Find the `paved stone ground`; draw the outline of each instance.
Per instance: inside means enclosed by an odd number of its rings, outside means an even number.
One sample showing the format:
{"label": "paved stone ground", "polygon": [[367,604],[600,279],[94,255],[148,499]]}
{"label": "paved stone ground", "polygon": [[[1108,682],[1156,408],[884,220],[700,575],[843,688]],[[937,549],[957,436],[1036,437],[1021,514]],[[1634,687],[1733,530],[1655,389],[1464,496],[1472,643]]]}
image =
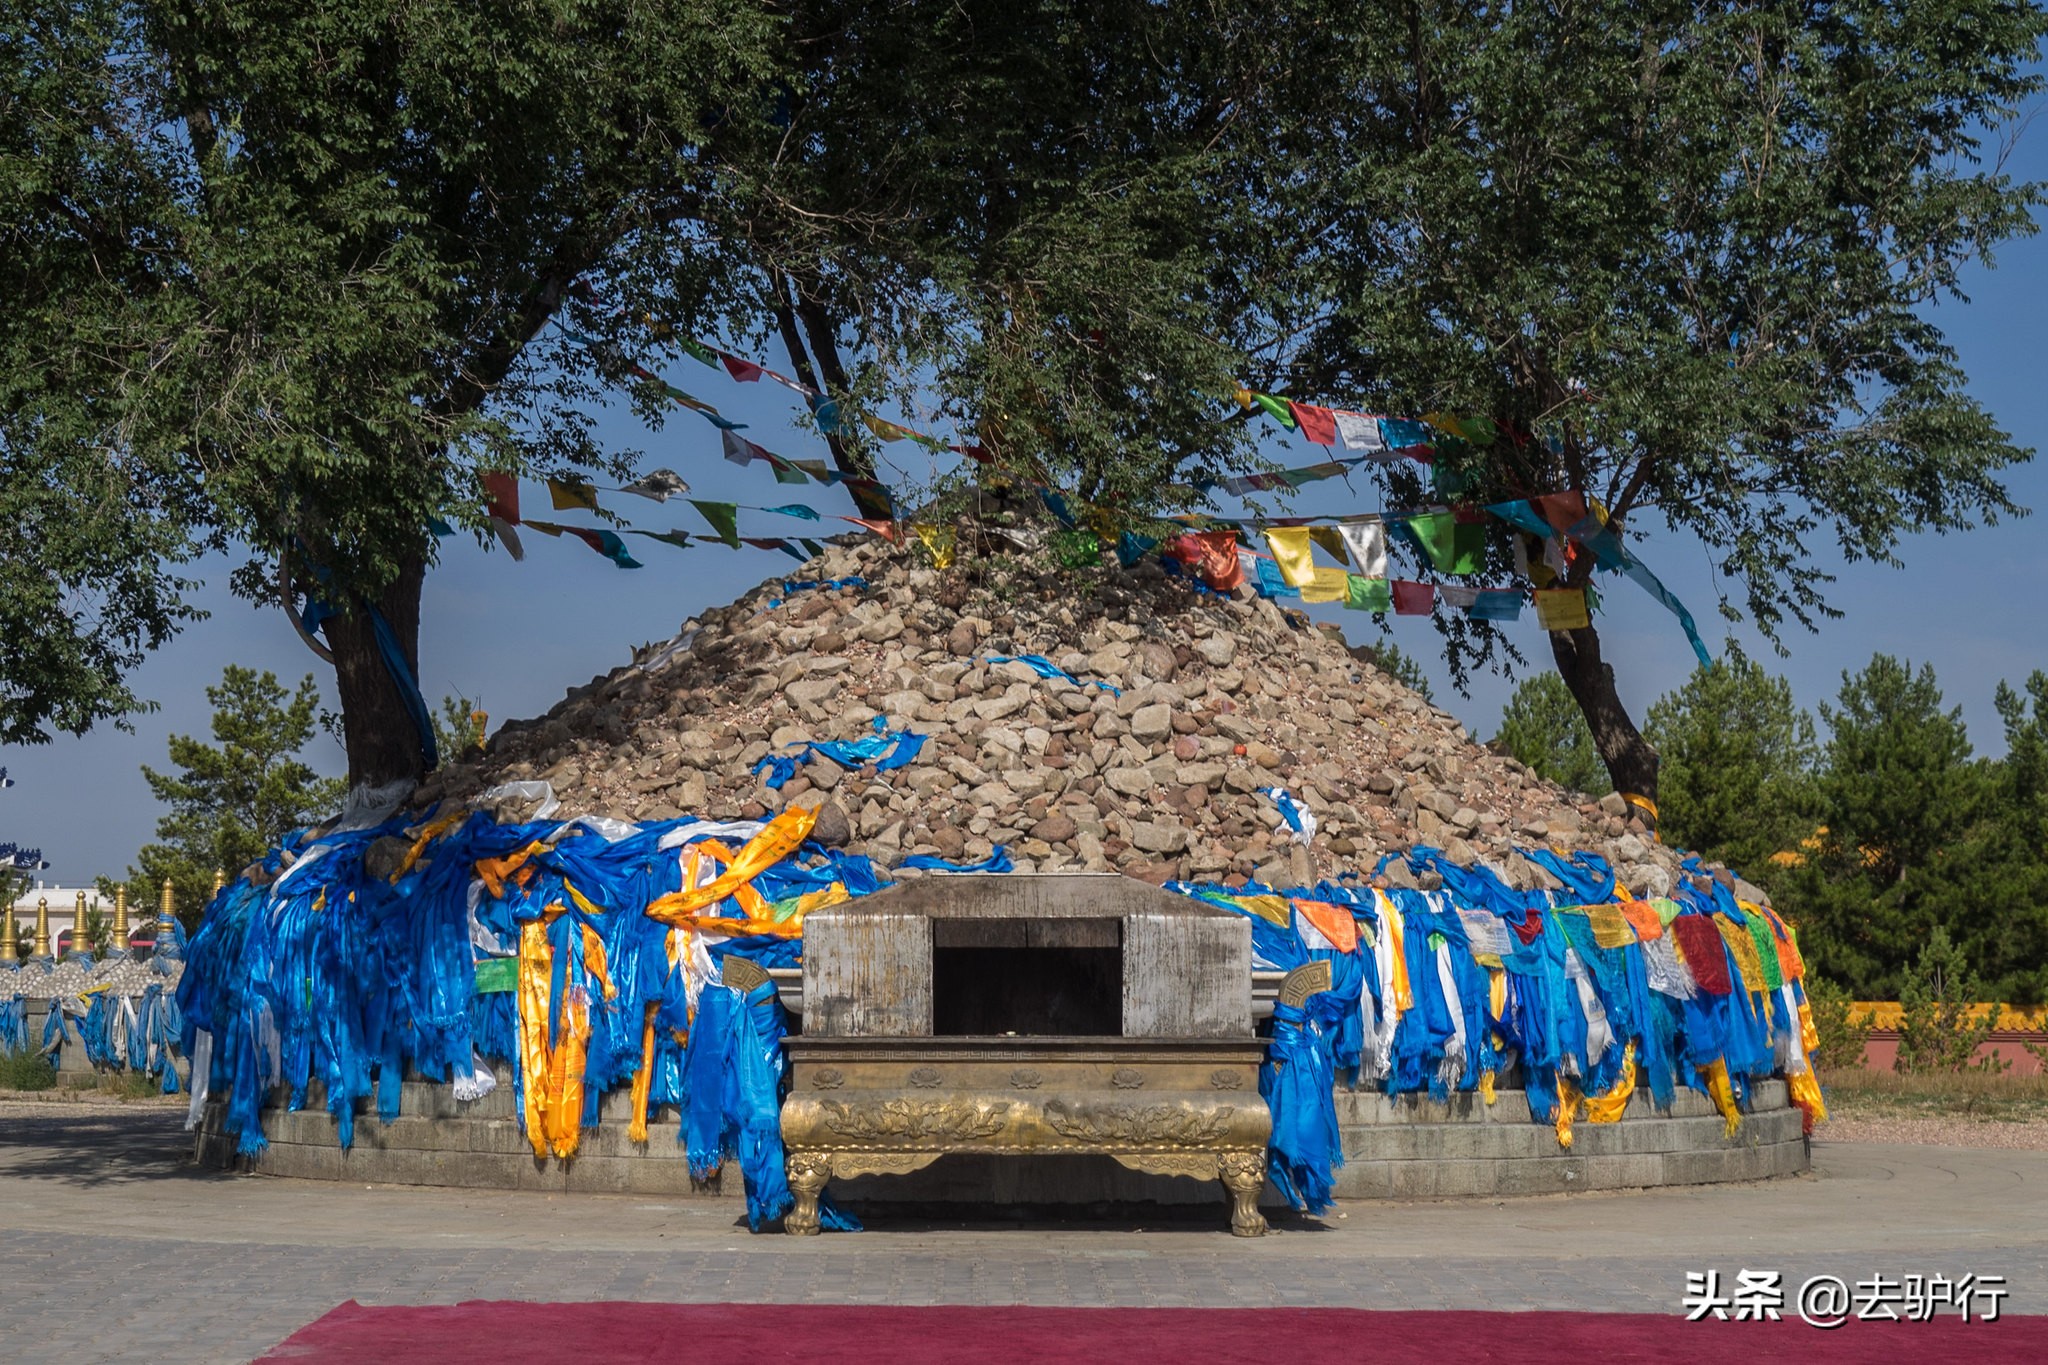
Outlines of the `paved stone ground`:
{"label": "paved stone ground", "polygon": [[889,1219],[866,1234],[802,1240],[748,1234],[737,1198],[675,1200],[350,1186],[198,1172],[186,1162],[178,1110],[0,1103],[0,1359],[245,1361],[339,1303],[446,1303],[478,1298],[885,1303],[1022,1303],[1062,1305],[1434,1307],[1676,1312],[1688,1270],[1777,1269],[1793,1287],[1811,1275],[2004,1274],[2008,1313],[2048,1311],[2048,1152],[1816,1143],[1814,1176],[1759,1185],[1473,1202],[1349,1203],[1324,1220],[1284,1220],[1260,1242],[1234,1240],[1201,1224],[965,1224]]}

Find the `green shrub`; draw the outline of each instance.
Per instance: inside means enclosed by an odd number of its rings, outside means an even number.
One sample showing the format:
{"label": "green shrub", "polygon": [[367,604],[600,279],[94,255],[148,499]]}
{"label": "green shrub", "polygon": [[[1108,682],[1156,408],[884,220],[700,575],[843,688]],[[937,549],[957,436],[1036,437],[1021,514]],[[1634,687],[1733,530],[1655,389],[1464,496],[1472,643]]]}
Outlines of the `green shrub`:
{"label": "green shrub", "polygon": [[44,1090],[54,1088],[57,1082],[57,1072],[47,1057],[39,1052],[23,1050],[0,1054],[0,1089],[23,1090]]}
{"label": "green shrub", "polygon": [[1899,1046],[1894,1068],[1900,1072],[1949,1073],[1972,1069],[2000,1071],[2011,1064],[1991,1056],[1975,1060],[1976,1051],[1996,1027],[2003,1009],[1995,1003],[1982,1020],[1971,1021],[1971,1006],[1982,991],[1980,980],[1970,972],[1963,950],[1952,942],[1944,926],[1935,925],[1915,964],[1905,972],[1900,994],[1901,1013]]}
{"label": "green shrub", "polygon": [[1855,1019],[1850,995],[1846,990],[1830,981],[1809,975],[1805,983],[1818,1040],[1815,1052],[1817,1064],[1840,1069],[1863,1066],[1865,1049],[1871,1029],[1867,1020],[1859,1022]]}

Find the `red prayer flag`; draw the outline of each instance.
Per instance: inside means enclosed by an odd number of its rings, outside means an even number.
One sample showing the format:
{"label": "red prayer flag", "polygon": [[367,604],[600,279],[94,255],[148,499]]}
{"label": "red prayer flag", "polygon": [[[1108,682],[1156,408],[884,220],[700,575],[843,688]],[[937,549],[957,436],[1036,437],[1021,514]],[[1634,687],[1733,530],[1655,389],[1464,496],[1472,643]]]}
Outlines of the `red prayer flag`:
{"label": "red prayer flag", "polygon": [[764,368],[752,362],[721,352],[719,357],[725,367],[735,380],[742,382],[754,382],[762,378],[765,372]]}
{"label": "red prayer flag", "polygon": [[1558,534],[1563,534],[1588,515],[1584,495],[1576,490],[1530,498],[1531,505]]}
{"label": "red prayer flag", "polygon": [[1732,987],[1726,947],[1721,935],[1708,916],[1680,914],[1668,927],[1676,939],[1681,957],[1700,989],[1712,995],[1729,995]]}
{"label": "red prayer flag", "polygon": [[841,517],[840,519],[862,527],[882,536],[886,540],[893,542],[897,539],[897,531],[895,523],[891,520],[850,517]]}
{"label": "red prayer flag", "polygon": [[1290,401],[1291,408],[1302,435],[1313,442],[1327,446],[1334,446],[1336,442],[1335,414],[1331,409]]}
{"label": "red prayer flag", "polygon": [[1235,532],[1225,530],[1182,534],[1169,543],[1168,550],[1175,558],[1188,565],[1202,583],[1218,592],[1231,592],[1244,582],[1244,571],[1237,552]]}
{"label": "red prayer flag", "polygon": [[1434,586],[1428,583],[1406,580],[1396,580],[1390,585],[1395,614],[1400,615],[1429,615],[1432,611],[1435,593]]}
{"label": "red prayer flag", "polygon": [[482,479],[486,500],[486,514],[512,525],[520,524],[519,493],[517,478],[509,473],[486,473]]}

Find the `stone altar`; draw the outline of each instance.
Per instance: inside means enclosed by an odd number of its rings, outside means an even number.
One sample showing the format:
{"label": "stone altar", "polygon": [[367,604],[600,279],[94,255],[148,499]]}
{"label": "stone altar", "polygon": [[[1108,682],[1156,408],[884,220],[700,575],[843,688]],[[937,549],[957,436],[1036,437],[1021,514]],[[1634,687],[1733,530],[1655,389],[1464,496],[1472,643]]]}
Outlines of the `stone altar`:
{"label": "stone altar", "polygon": [[1232,1233],[1256,1237],[1266,1229],[1257,1208],[1272,1117],[1257,1088],[1263,1046],[1253,1032],[1250,924],[1240,916],[1118,876],[958,875],[910,883],[807,916],[800,997],[801,1031],[785,1040],[792,1082],[781,1115],[789,1182],[797,1201],[784,1226],[797,1236],[818,1232],[817,1198],[830,1178],[915,1172],[949,1153],[1103,1155],[1139,1172],[1221,1180],[1230,1197]]}

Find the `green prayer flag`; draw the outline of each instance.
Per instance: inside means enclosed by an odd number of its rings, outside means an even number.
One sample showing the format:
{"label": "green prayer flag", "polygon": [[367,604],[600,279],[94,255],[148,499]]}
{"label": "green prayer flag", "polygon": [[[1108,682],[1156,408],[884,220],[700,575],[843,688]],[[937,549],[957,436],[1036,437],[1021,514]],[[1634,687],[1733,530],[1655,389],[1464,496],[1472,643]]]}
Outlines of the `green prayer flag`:
{"label": "green prayer flag", "polygon": [[1074,568],[1094,566],[1100,564],[1100,541],[1093,531],[1078,530],[1056,534],[1054,538],[1056,553],[1063,567]]}
{"label": "green prayer flag", "polygon": [[715,369],[719,367],[717,352],[690,337],[679,338],[679,346],[684,352],[702,363]]}
{"label": "green prayer flag", "polygon": [[769,460],[775,478],[778,483],[803,485],[810,481],[807,474],[793,462],[782,457],[770,455]]}
{"label": "green prayer flag", "polygon": [[730,547],[737,549],[740,545],[737,529],[737,505],[732,503],[691,500],[691,505],[697,509],[711,527],[720,541]]}
{"label": "green prayer flag", "polygon": [[1344,605],[1349,609],[1362,610],[1379,613],[1388,611],[1392,608],[1391,587],[1389,581],[1383,578],[1365,578],[1355,574],[1347,575],[1346,595]]}
{"label": "green prayer flag", "polygon": [[508,956],[482,959],[474,964],[474,994],[509,993],[517,989],[518,959]]}
{"label": "green prayer flag", "polygon": [[1404,519],[1408,530],[1423,548],[1433,567],[1441,573],[1463,575],[1477,572],[1483,567],[1485,546],[1484,527],[1480,523],[1460,524],[1450,511],[1412,515]]}
{"label": "green prayer flag", "polygon": [[1297,420],[1294,416],[1290,405],[1286,400],[1262,393],[1252,393],[1252,397],[1255,402],[1286,429],[1293,430],[1297,425]]}

